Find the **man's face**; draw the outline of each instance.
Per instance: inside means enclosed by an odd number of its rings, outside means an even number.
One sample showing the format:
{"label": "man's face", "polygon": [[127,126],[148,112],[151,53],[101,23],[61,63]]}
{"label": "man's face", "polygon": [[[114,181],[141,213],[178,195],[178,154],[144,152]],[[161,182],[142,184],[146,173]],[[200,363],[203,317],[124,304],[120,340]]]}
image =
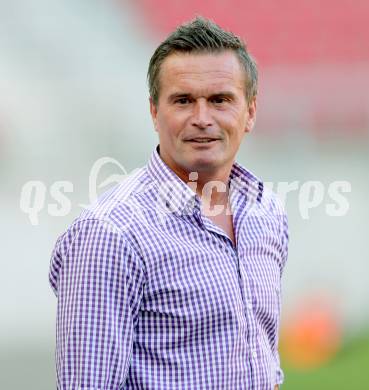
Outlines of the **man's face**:
{"label": "man's face", "polygon": [[254,124],[256,111],[256,103],[254,99],[249,105],[246,100],[245,87],[245,73],[240,64],[236,54],[231,51],[227,51],[213,54],[174,53],[168,56],[161,65],[160,76],[160,94],[157,106],[150,100],[150,108],[155,127],[159,134],[160,154],[169,167],[181,176],[185,176],[191,171],[213,173],[225,170],[230,170],[241,142],[245,133],[251,130]]}

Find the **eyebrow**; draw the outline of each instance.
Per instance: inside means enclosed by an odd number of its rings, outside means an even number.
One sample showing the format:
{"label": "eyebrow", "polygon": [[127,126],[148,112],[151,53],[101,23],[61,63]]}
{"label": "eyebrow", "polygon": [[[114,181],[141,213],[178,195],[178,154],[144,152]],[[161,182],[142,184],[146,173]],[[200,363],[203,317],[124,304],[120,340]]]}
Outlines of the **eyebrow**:
{"label": "eyebrow", "polygon": [[170,102],[176,100],[176,99],[185,98],[191,97],[191,94],[189,93],[171,93],[173,94],[169,95],[168,100]]}
{"label": "eyebrow", "polygon": [[[190,93],[186,93],[180,92],[182,93],[176,93],[176,92],[169,95],[168,100],[170,102],[176,100],[176,99],[193,97],[194,96]],[[208,99],[210,98],[223,97],[228,97],[232,99],[236,98],[235,97],[235,95],[233,92],[229,91],[220,91],[209,96]]]}

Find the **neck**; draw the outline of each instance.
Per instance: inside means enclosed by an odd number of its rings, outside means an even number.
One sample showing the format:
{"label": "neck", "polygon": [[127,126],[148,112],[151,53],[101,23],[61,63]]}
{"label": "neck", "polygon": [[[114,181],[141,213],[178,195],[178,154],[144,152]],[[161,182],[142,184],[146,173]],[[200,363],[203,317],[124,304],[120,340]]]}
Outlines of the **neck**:
{"label": "neck", "polygon": [[182,170],[174,169],[174,172],[199,196],[202,201],[212,207],[216,205],[227,205],[228,201],[228,184],[232,165],[225,167],[224,166],[220,169],[209,171],[211,170],[190,171],[190,172]]}
{"label": "neck", "polygon": [[224,165],[219,168],[209,169],[198,169],[194,168],[190,171],[175,164],[160,154],[164,162],[173,170],[175,174],[191,188],[199,196],[201,200],[211,205],[226,205],[228,201],[228,184],[231,170],[233,165],[233,160],[228,164]]}

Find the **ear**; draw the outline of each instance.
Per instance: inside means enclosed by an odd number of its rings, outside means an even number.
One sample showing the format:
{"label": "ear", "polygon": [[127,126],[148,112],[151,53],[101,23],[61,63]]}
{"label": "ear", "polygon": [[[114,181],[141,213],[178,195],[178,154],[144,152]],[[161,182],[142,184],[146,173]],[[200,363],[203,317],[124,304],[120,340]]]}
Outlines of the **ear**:
{"label": "ear", "polygon": [[256,118],[256,107],[257,109],[256,97],[254,97],[250,103],[248,105],[248,113],[245,128],[245,132],[251,132],[255,124]]}
{"label": "ear", "polygon": [[150,106],[150,111],[152,119],[154,125],[155,131],[158,131],[157,126],[157,116],[158,110],[157,112],[157,107],[153,101],[152,97],[149,98]]}

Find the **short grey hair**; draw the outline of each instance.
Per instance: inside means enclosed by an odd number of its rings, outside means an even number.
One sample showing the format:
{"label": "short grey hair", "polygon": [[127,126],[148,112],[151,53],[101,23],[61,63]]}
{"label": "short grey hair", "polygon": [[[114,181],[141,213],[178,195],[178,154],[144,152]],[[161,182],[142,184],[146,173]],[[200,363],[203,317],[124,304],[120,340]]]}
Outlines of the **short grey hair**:
{"label": "short grey hair", "polygon": [[150,60],[147,76],[149,87],[150,96],[154,104],[158,104],[160,89],[160,82],[159,78],[161,66],[163,62],[170,54],[178,52],[183,53],[216,53],[231,50],[236,54],[245,71],[246,77],[246,82],[245,89],[247,102],[250,103],[257,94],[258,72],[256,62],[247,50],[247,46],[242,39],[231,32],[226,31],[210,20],[202,17],[197,17],[191,21],[181,25],[166,38],[156,49]]}

